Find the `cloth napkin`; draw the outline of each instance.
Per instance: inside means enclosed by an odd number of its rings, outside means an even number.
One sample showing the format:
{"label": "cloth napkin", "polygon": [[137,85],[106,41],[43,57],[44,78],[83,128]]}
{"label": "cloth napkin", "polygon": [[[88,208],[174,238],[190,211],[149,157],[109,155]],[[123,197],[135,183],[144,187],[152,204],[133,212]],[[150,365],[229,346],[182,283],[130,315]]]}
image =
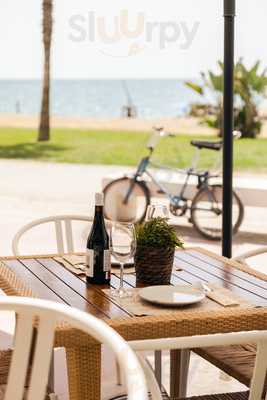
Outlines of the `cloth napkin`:
{"label": "cloth napkin", "polygon": [[210,284],[206,284],[206,286],[212,291],[208,292],[205,292],[206,296],[207,297],[212,300],[224,307],[230,307],[239,306],[243,304],[248,304],[247,301],[237,296],[230,290],[211,283]]}
{"label": "cloth napkin", "polygon": [[69,256],[55,257],[54,256],[54,260],[61,264],[71,272],[77,275],[85,275],[86,273],[85,258],[84,256],[80,256],[72,255],[74,256],[67,255]]}

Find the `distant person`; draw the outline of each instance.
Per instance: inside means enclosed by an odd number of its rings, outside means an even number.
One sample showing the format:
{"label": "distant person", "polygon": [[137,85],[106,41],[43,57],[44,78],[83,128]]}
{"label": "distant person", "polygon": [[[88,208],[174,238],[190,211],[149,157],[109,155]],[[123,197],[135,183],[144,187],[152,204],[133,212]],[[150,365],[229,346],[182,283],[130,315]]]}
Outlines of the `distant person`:
{"label": "distant person", "polygon": [[136,107],[135,107],[131,105],[127,105],[122,107],[122,117],[125,118],[136,118],[137,116],[137,112]]}
{"label": "distant person", "polygon": [[124,105],[122,108],[122,117],[125,118],[136,118],[137,116],[137,110],[133,103],[130,93],[129,89],[125,81],[122,81],[122,87],[126,97],[127,101],[127,105]]}

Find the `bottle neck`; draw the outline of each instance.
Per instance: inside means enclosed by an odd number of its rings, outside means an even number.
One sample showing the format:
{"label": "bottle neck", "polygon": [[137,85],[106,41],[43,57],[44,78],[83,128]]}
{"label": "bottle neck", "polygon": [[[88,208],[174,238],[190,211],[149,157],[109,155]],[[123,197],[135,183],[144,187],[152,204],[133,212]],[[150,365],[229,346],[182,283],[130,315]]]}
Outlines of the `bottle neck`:
{"label": "bottle neck", "polygon": [[95,208],[95,213],[93,222],[92,231],[90,232],[95,232],[96,235],[100,235],[102,238],[102,235],[106,236],[107,234],[104,217],[103,206],[100,206],[96,205]]}
{"label": "bottle neck", "polygon": [[103,206],[101,205],[96,205],[95,208],[94,222],[101,221],[103,220]]}

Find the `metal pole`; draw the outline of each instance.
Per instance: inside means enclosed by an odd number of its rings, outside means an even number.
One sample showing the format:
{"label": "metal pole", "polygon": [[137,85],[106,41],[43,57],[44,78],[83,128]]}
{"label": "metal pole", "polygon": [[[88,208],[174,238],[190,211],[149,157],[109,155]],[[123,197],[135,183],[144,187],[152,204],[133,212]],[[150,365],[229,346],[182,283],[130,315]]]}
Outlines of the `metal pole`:
{"label": "metal pole", "polygon": [[226,257],[231,258],[232,254],[232,218],[233,166],[233,132],[234,126],[233,117],[234,77],[234,34],[235,4],[235,0],[224,0],[224,95],[223,104],[224,108],[223,113],[223,121],[224,125],[223,134],[223,227],[222,254]]}

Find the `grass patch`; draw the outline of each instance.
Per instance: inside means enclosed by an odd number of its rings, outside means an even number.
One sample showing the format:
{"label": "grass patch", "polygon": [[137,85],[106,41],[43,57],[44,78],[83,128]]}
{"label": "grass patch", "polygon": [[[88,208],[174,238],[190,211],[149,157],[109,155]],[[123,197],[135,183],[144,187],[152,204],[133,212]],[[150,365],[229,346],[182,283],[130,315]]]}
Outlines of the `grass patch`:
{"label": "grass patch", "polygon": [[[11,159],[27,159],[58,162],[89,164],[124,165],[135,166],[143,155],[147,154],[145,146],[150,134],[148,133],[74,130],[60,129],[53,129],[51,142],[36,143],[37,131],[28,129],[0,128],[0,158]],[[218,138],[212,136],[204,138],[200,135],[192,136],[180,134],[173,138],[163,138],[155,151],[154,160],[164,164],[183,168],[189,166],[195,149],[189,144],[192,139],[216,140]],[[243,139],[235,142],[235,170],[262,173],[267,173],[267,138],[258,139]],[[222,153],[204,150],[201,153],[200,168],[209,168]]]}

